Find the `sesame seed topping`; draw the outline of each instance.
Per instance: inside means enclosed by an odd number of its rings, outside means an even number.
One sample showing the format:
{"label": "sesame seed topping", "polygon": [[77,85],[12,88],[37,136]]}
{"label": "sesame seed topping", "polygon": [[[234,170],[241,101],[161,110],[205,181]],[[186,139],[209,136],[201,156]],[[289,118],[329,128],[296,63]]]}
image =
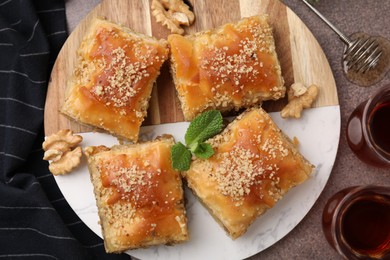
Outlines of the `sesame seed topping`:
{"label": "sesame seed topping", "polygon": [[[248,19],[243,23],[233,24],[229,24],[216,31],[210,31],[210,38],[208,41],[204,40],[206,36],[200,35],[199,40],[195,39],[195,45],[201,45],[198,56],[199,60],[197,65],[200,71],[200,74],[206,83],[198,83],[201,84],[209,84],[210,88],[209,99],[202,104],[201,110],[212,107],[227,110],[234,108],[238,109],[246,106],[255,104],[264,99],[274,99],[282,97],[285,91],[284,87],[272,92],[272,97],[265,96],[264,92],[269,90],[275,84],[284,84],[280,80],[280,69],[276,59],[275,48],[273,41],[272,28],[265,22],[254,19]],[[195,114],[197,108],[193,108]]]}
{"label": "sesame seed topping", "polygon": [[212,173],[210,177],[218,182],[218,188],[223,195],[234,197],[241,197],[250,194],[250,188],[255,182],[257,176],[261,175],[264,171],[264,168],[258,167],[254,160],[258,159],[258,155],[255,154],[248,150],[238,147],[234,147],[234,149],[229,152],[223,153],[218,155],[220,160],[220,162],[215,170],[215,173]]}
{"label": "sesame seed topping", "polygon": [[128,166],[124,167],[117,164],[106,163],[100,164],[98,168],[99,172],[108,174],[110,177],[110,185],[114,185],[117,191],[121,195],[120,199],[128,201],[132,201],[135,206],[139,200],[142,199],[145,194],[142,194],[142,190],[146,189],[150,189],[158,187],[158,181],[153,180],[155,173],[154,169],[144,168],[146,169],[140,167],[136,164],[131,164]]}
{"label": "sesame seed topping", "polygon": [[150,76],[146,69],[148,65],[145,63],[146,59],[136,62],[132,62],[122,47],[118,47],[111,52],[111,61],[104,68],[108,75],[106,84],[102,85],[98,85],[92,88],[92,93],[99,99],[104,100],[106,105],[112,105],[115,107],[123,107],[128,105],[132,97],[133,97],[137,94],[139,90],[135,85],[142,79]]}
{"label": "sesame seed topping", "polygon": [[[242,114],[222,133],[209,140],[208,141],[216,152],[211,162],[203,163],[202,171],[210,172],[209,178],[217,183],[218,190],[225,196],[229,196],[238,202],[241,198],[250,194],[253,186],[261,187],[262,180],[270,180],[272,185],[276,187],[280,181],[278,161],[283,160],[290,152],[287,145],[281,138],[280,130],[276,127],[272,127],[273,123],[266,115],[262,115],[254,110],[251,112]],[[232,147],[225,150],[220,148],[222,147]],[[248,117],[253,118],[248,121]],[[232,143],[232,146],[226,145]]]}
{"label": "sesame seed topping", "polygon": [[256,39],[249,39],[248,37],[238,42],[239,50],[233,54],[227,52],[229,51],[229,46],[215,47],[209,47],[209,51],[211,54],[206,57],[202,60],[200,65],[202,69],[206,71],[210,70],[218,79],[221,84],[226,83],[228,81],[232,81],[236,86],[240,86],[243,76],[247,79],[252,80],[259,72],[253,65],[253,60],[257,60],[258,45]]}

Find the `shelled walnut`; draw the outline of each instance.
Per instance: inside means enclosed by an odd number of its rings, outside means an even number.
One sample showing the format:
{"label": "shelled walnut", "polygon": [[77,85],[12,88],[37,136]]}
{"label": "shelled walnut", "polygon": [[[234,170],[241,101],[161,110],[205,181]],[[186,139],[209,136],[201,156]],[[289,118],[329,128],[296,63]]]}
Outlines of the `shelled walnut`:
{"label": "shelled walnut", "polygon": [[288,103],[283,109],[280,113],[283,118],[291,117],[296,118],[300,118],[301,116],[302,110],[310,107],[316,99],[318,95],[319,89],[317,85],[311,85],[307,88],[301,83],[294,83],[290,88],[288,92]]}
{"label": "shelled walnut", "polygon": [[64,129],[52,135],[48,136],[42,145],[44,151],[45,151],[43,159],[49,161],[49,171],[54,175],[59,175],[64,174],[69,172],[79,165],[81,161],[82,151],[81,147],[76,147],[81,143],[83,139],[80,135],[74,135],[72,131],[68,129]]}
{"label": "shelled walnut", "polygon": [[180,34],[184,34],[184,30],[180,27],[183,25],[188,26],[194,22],[195,18],[194,14],[185,3],[181,0],[153,0],[151,6],[153,16],[156,18],[156,21],[167,27],[172,33]]}

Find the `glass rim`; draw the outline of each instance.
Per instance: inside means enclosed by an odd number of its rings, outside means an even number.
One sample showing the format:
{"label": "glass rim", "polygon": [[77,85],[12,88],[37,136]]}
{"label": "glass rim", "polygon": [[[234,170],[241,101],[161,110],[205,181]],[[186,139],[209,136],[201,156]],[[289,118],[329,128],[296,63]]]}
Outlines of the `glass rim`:
{"label": "glass rim", "polygon": [[373,190],[374,191],[387,193],[389,189],[385,186],[375,185],[363,185],[359,186],[353,186],[349,188],[351,188],[344,197],[340,200],[338,204],[335,208],[331,222],[331,229],[335,231],[331,235],[334,242],[335,249],[345,258],[351,258],[351,253],[352,249],[342,236],[342,221],[344,217],[345,211],[353,204],[349,202],[352,202],[365,192]]}

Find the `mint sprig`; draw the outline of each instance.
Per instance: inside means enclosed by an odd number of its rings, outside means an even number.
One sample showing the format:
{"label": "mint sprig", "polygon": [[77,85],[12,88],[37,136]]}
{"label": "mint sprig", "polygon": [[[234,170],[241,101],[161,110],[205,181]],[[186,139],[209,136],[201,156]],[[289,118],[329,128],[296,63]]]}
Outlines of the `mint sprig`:
{"label": "mint sprig", "polygon": [[188,169],[191,162],[191,158],[192,156],[190,150],[180,142],[179,142],[172,146],[171,150],[172,164],[173,168],[180,170],[183,170]]}
{"label": "mint sprig", "polygon": [[210,157],[214,154],[214,151],[210,144],[206,143],[199,143],[194,151],[192,151],[195,155],[197,157],[202,159],[206,159]]}
{"label": "mint sprig", "polygon": [[185,134],[185,145],[179,142],[172,146],[171,150],[172,164],[173,168],[181,171],[185,171],[190,168],[191,158],[193,153],[197,157],[202,159],[206,159],[212,156],[214,152],[210,144],[205,143],[206,140],[216,135],[222,130],[223,126],[223,119],[220,111],[215,110],[211,110],[202,113],[193,120],[190,124]]}

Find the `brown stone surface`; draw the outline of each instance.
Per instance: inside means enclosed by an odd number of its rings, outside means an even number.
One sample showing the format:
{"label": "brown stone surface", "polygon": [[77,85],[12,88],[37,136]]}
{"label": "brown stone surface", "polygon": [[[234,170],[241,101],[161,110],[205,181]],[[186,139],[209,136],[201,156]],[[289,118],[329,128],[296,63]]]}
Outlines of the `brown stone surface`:
{"label": "brown stone surface", "polygon": [[[344,75],[341,64],[341,58],[344,46],[338,36],[299,0],[284,0],[285,4],[291,8],[303,21],[313,33],[322,47],[332,68],[338,89],[339,100],[341,109],[341,132],[339,148],[334,167],[328,182],[320,197],[304,219],[287,235],[273,246],[250,258],[254,260],[261,259],[341,259],[327,243],[321,229],[321,217],[323,208],[327,200],[336,192],[346,187],[357,185],[373,184],[390,186],[390,169],[378,169],[363,163],[356,158],[349,148],[345,136],[345,130],[347,121],[350,114],[357,105],[365,100],[379,88],[390,83],[390,73],[388,73],[382,81],[370,87],[363,88],[349,82]],[[321,0],[314,6],[320,11],[342,31],[347,35],[362,31],[375,35],[380,35],[390,40],[390,1],[376,0]],[[80,20],[100,1],[96,0],[91,1],[83,0],[68,0],[66,3],[69,31],[73,30]]]}

